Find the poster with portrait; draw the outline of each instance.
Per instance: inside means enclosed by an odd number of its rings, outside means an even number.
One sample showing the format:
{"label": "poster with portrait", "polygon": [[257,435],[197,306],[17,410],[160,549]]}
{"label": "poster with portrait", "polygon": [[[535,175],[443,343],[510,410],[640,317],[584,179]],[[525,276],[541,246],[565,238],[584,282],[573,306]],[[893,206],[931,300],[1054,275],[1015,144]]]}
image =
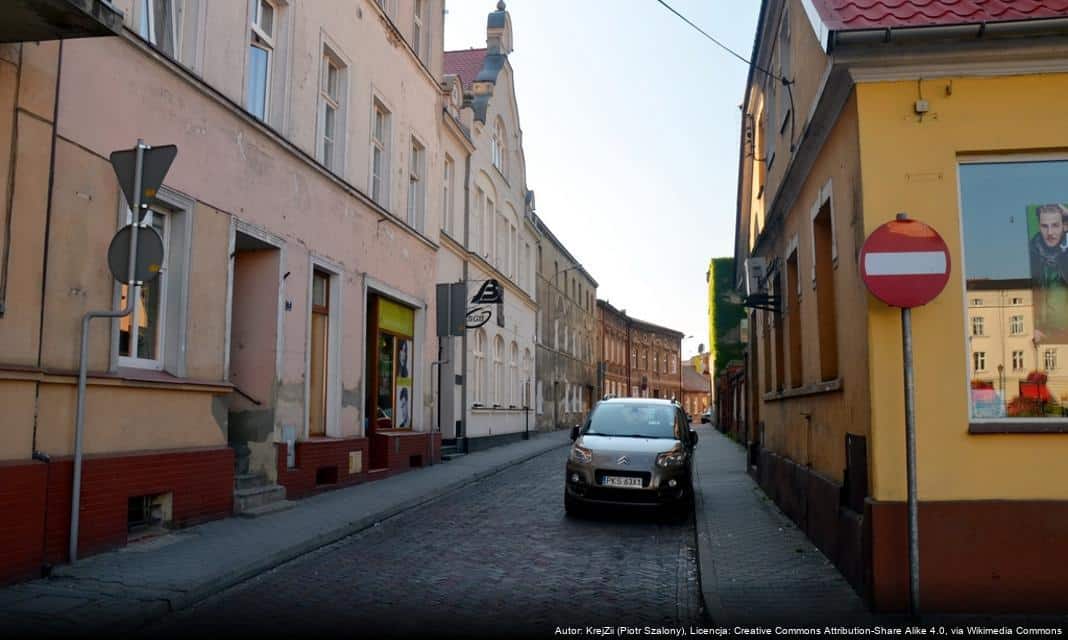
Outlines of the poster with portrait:
{"label": "poster with portrait", "polygon": [[396,388],[396,411],[395,428],[406,429],[412,428],[412,408],[414,399],[412,395],[412,382],[413,340],[400,338],[397,343]]}
{"label": "poster with portrait", "polygon": [[1027,223],[1028,247],[1034,306],[1034,338],[1036,344],[1068,344],[1068,233],[1068,205],[1057,203],[1027,205]]}

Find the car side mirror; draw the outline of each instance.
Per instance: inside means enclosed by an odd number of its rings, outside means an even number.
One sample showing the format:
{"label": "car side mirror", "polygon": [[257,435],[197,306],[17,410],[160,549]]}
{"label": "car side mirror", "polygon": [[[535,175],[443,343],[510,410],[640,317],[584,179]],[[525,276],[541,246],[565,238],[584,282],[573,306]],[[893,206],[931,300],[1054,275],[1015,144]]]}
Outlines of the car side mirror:
{"label": "car side mirror", "polygon": [[698,434],[695,430],[691,429],[690,428],[691,444],[695,447],[698,442]]}
{"label": "car side mirror", "polygon": [[570,438],[573,443],[579,436],[580,427],[577,425],[572,427],[570,437]]}

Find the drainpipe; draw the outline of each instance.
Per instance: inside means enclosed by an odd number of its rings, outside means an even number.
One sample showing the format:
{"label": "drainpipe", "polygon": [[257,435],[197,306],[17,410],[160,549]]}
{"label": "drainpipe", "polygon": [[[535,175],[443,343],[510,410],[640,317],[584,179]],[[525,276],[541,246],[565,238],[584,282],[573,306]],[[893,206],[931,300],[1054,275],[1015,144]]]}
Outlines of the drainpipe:
{"label": "drainpipe", "polygon": [[[459,427],[456,431],[456,437],[459,451],[468,452],[467,435],[468,413],[469,409],[468,400],[468,337],[466,326],[461,338],[461,418]],[[469,251],[470,243],[470,190],[471,156],[469,152],[465,158],[464,199],[464,229],[463,238],[465,251]],[[462,268],[462,282],[466,283],[469,279],[469,261],[465,253]]]}

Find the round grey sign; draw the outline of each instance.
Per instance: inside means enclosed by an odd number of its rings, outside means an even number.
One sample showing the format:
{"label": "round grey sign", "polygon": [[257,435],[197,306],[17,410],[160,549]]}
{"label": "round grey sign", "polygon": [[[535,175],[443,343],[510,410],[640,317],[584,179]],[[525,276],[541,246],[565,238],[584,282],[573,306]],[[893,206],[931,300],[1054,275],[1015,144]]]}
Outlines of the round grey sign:
{"label": "round grey sign", "polygon": [[[164,251],[162,239],[159,233],[152,227],[143,226],[138,229],[137,242],[137,253],[133,280],[141,282],[150,282],[158,277],[163,263]],[[129,280],[127,271],[129,266],[130,240],[133,224],[121,228],[113,238],[108,249],[108,264],[114,278],[118,281],[124,283]]]}

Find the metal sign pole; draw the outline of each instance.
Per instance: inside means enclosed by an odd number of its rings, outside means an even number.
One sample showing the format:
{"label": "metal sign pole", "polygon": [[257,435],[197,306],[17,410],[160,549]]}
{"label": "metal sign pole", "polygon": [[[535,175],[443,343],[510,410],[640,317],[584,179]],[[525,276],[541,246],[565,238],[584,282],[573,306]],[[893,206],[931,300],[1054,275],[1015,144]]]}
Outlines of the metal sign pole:
{"label": "metal sign pole", "polygon": [[906,307],[901,310],[903,345],[905,405],[906,431],[907,486],[908,525],[909,533],[908,542],[910,589],[910,612],[913,617],[918,614],[920,597],[918,504],[917,487],[915,413],[914,399],[915,387],[912,346],[911,309]]}
{"label": "metal sign pole", "polygon": [[133,224],[130,240],[130,249],[128,261],[127,302],[121,311],[89,312],[83,316],[81,326],[80,357],[76,407],[74,463],[70,529],[69,538],[69,558],[72,563],[77,560],[82,462],[85,403],[87,380],[89,323],[92,318],[120,318],[131,314],[137,293],[136,288],[135,271],[141,203],[141,187],[144,151],[148,148],[141,139],[137,140],[134,176],[134,204],[131,215]]}

